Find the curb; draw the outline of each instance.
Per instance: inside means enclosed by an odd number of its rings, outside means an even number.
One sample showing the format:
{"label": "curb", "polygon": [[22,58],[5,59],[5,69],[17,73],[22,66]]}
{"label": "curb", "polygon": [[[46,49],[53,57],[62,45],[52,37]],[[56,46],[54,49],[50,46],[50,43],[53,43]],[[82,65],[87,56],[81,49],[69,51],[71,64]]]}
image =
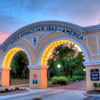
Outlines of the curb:
{"label": "curb", "polygon": [[0,96],[4,96],[9,95],[21,93],[30,92],[27,90],[23,91],[17,91],[13,92],[5,93],[0,94]]}
{"label": "curb", "polygon": [[86,96],[92,97],[96,97],[100,98],[100,95],[94,94],[92,94],[82,93]]}

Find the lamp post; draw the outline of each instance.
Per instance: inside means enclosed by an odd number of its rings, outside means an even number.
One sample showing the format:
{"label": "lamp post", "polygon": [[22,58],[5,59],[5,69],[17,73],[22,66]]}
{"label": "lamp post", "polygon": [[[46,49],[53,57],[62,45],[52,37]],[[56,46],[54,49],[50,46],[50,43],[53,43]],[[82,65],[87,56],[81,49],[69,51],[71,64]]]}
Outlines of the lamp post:
{"label": "lamp post", "polygon": [[58,69],[58,77],[60,74],[60,69],[61,65],[59,64],[57,65]]}

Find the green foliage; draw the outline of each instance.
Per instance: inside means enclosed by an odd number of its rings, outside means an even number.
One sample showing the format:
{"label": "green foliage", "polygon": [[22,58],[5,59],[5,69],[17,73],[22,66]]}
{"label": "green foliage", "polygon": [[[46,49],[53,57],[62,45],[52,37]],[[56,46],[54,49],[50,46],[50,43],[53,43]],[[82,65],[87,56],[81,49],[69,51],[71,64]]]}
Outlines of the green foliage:
{"label": "green foliage", "polygon": [[17,91],[22,90],[20,91],[24,90],[23,91],[27,89],[23,88],[25,89],[21,89],[17,87],[14,89],[12,89],[6,88],[2,90],[0,90],[0,93],[8,93]]}
{"label": "green foliage", "polygon": [[59,85],[64,85],[68,84],[68,79],[64,77],[54,77],[52,80],[52,84]]}
{"label": "green foliage", "polygon": [[86,68],[83,66],[80,67],[78,67],[78,68],[74,70],[73,75],[82,76],[86,74],[86,72],[82,70]]}
{"label": "green foliage", "polygon": [[57,69],[58,71],[57,65],[60,64],[61,66],[60,70],[60,74],[63,76],[66,76],[66,78],[69,74],[71,77],[72,78],[75,71],[77,72],[76,70],[81,68],[81,72],[83,73],[83,69],[84,67],[83,63],[84,61],[84,57],[83,53],[78,51],[78,49],[74,46],[76,45],[68,44],[62,44],[60,45],[54,49],[52,53],[53,57],[52,58],[48,60],[48,64],[49,68],[48,70],[55,75],[57,75]]}
{"label": "green foliage", "polygon": [[100,83],[98,83],[94,82],[93,85],[96,91],[97,90],[99,89],[100,91]]}
{"label": "green foliage", "polygon": [[16,53],[13,58],[11,64],[12,69],[11,72],[11,77],[14,78],[20,78],[20,79],[24,78],[28,78],[29,71],[28,70],[27,65],[29,65],[28,59],[26,55],[23,51],[20,51]]}
{"label": "green foliage", "polygon": [[99,87],[98,83],[95,83],[94,81],[93,85],[96,89],[97,88]]}
{"label": "green foliage", "polygon": [[100,89],[100,82],[98,85]]}
{"label": "green foliage", "polygon": [[20,89],[18,88],[17,86],[15,89],[16,91]]}
{"label": "green foliage", "polygon": [[78,77],[68,78],[68,79],[69,82],[73,81],[77,81],[78,79],[78,81],[86,79],[86,77],[84,76],[80,76]]}

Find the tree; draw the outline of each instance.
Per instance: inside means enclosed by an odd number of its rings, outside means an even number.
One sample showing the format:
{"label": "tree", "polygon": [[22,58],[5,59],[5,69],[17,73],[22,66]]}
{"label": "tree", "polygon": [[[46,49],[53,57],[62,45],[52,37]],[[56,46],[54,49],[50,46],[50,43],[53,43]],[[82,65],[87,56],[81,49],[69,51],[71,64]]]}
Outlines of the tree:
{"label": "tree", "polygon": [[[83,53],[78,51],[78,49],[74,46],[76,45],[70,44],[62,44],[60,45],[54,49],[52,54],[53,56],[54,57],[50,59],[47,61],[50,61],[52,59],[52,65],[53,63],[52,69],[54,66],[56,62],[56,65],[58,61],[60,63],[62,67],[62,71],[65,76],[67,77],[69,73],[72,78],[73,74],[73,71],[80,66],[80,68],[83,64],[84,58]],[[51,67],[51,66],[48,62],[49,67]]]}
{"label": "tree", "polygon": [[73,58],[69,59],[67,63],[68,63],[69,69],[69,73],[72,79],[73,75],[73,72],[77,69],[85,65],[83,65],[84,57],[82,53],[83,52],[78,52],[77,56],[75,57],[71,57]]}
{"label": "tree", "polygon": [[24,78],[28,78],[29,71],[28,70],[27,65],[29,65],[28,59],[26,55],[23,51],[20,51],[16,53],[13,58],[11,64],[12,69],[11,72],[11,77],[20,78],[20,79]]}
{"label": "tree", "polygon": [[52,58],[53,59],[49,59],[47,65],[52,66],[48,68],[47,72],[48,76],[48,80],[50,80],[51,74],[54,75],[55,73],[55,68],[54,63],[54,59]]}

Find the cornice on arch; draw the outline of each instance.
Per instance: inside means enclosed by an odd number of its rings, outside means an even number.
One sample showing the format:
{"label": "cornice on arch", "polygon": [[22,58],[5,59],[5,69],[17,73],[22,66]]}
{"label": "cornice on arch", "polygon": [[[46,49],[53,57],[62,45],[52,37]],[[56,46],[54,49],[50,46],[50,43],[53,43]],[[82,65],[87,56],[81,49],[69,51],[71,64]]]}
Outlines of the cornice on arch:
{"label": "cornice on arch", "polygon": [[29,28],[34,28],[44,26],[52,26],[65,27],[71,29],[72,29],[79,32],[80,33],[84,34],[85,33],[93,32],[100,31],[100,25],[91,26],[87,27],[82,27],[68,22],[60,21],[41,21],[39,22],[33,23],[26,26],[13,33],[9,38],[8,36],[8,39],[1,45],[0,46],[1,49],[11,40],[15,37],[20,34],[24,31],[31,29]]}

